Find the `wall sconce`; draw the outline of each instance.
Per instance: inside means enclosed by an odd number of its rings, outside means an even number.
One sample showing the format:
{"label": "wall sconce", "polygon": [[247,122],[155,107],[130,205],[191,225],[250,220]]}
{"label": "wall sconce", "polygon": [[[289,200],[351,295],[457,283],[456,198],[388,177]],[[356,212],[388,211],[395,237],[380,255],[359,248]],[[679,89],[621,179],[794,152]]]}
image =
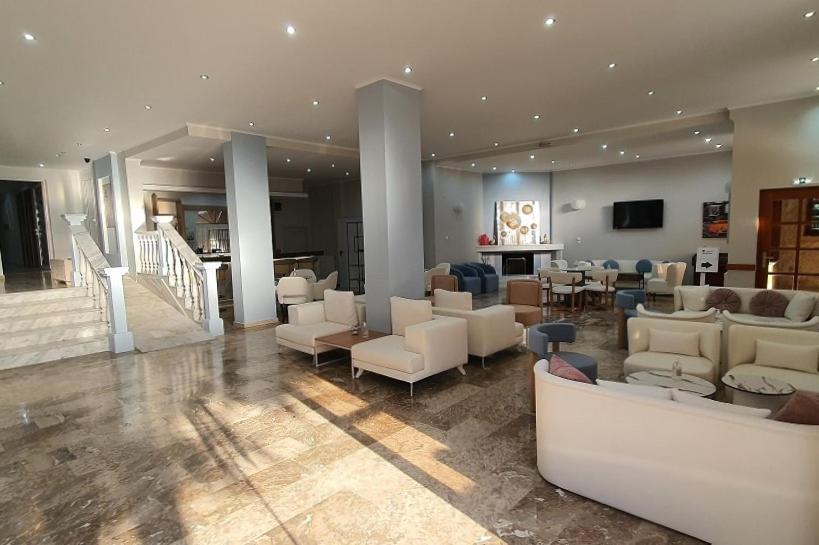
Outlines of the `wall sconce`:
{"label": "wall sconce", "polygon": [[453,205],[452,209],[455,214],[460,215],[463,211],[464,207],[463,203],[459,202]]}
{"label": "wall sconce", "polygon": [[587,204],[585,200],[581,199],[577,199],[573,201],[570,204],[571,209],[575,211],[579,211],[585,209]]}

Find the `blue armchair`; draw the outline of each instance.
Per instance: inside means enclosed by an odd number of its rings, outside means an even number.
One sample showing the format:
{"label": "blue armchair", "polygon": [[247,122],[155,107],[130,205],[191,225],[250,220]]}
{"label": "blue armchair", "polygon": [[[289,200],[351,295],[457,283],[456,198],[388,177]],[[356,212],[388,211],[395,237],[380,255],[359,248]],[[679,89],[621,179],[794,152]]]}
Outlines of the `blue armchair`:
{"label": "blue armchair", "polygon": [[637,317],[637,311],[636,309],[638,304],[645,304],[646,300],[646,291],[632,289],[630,290],[622,290],[616,293],[615,300],[615,305],[617,317],[617,326],[618,348],[627,348],[626,335],[626,326],[628,318]]}
{"label": "blue armchair", "polygon": [[450,271],[451,274],[457,277],[458,283],[459,291],[472,293],[474,295],[481,295],[482,283],[477,271],[472,267],[461,265],[452,265]]}
{"label": "blue armchair", "polygon": [[493,293],[498,291],[499,287],[499,277],[497,274],[495,269],[491,265],[475,262],[471,262],[464,265],[474,268],[478,273],[478,275],[481,280],[482,293]]}

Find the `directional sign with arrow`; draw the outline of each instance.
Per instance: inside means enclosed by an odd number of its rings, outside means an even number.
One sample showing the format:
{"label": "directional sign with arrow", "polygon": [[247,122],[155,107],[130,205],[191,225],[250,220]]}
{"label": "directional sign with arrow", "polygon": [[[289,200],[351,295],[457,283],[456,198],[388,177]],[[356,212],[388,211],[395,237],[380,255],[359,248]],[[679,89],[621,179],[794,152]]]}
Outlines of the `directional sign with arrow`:
{"label": "directional sign with arrow", "polygon": [[698,248],[695,267],[695,272],[700,273],[704,273],[714,271],[718,268],[715,264],[719,262],[719,248],[707,247]]}

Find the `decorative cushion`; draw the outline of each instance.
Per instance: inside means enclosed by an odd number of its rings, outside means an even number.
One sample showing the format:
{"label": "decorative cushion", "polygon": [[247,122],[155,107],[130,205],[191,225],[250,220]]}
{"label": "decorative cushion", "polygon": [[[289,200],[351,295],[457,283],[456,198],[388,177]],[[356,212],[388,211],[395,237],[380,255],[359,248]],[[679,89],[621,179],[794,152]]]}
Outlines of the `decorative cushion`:
{"label": "decorative cushion", "polygon": [[819,425],[819,394],[800,391],[797,391],[780,410],[775,416],[774,420],[796,424],[815,425]]}
{"label": "decorative cushion", "polygon": [[356,311],[353,292],[329,290],[325,290],[324,295],[324,303],[325,317],[327,321],[340,324],[348,325],[352,327],[358,324],[358,316]]}
{"label": "decorative cushion", "polygon": [[786,297],[782,294],[773,290],[763,290],[752,297],[749,307],[752,314],[765,317],[784,317],[786,309],[789,303]]}
{"label": "decorative cushion", "polygon": [[707,298],[706,301],[707,308],[714,308],[720,311],[728,311],[732,313],[735,313],[739,311],[741,307],[741,299],[734,291],[726,288],[719,288],[712,291]]}
{"label": "decorative cushion", "polygon": [[392,327],[392,334],[397,335],[404,336],[406,327],[419,323],[426,322],[432,320],[432,305],[431,301],[425,300],[415,300],[392,296],[390,299]]}
{"label": "decorative cushion", "polygon": [[756,339],[756,357],[754,363],[758,365],[796,370],[808,373],[819,373],[819,345],[796,345]]}
{"label": "decorative cushion", "polygon": [[556,376],[569,380],[583,383],[592,384],[591,380],[587,376],[560,357],[554,353],[549,360],[549,373]]}
{"label": "decorative cushion", "polygon": [[661,329],[649,328],[649,352],[655,352],[693,356],[700,356],[699,345],[699,332],[680,332]]}
{"label": "decorative cushion", "polygon": [[618,262],[617,261],[612,259],[607,259],[609,260],[604,261],[603,266],[606,269],[618,269],[619,271],[620,266]]}
{"label": "decorative cushion", "polygon": [[697,395],[675,389],[672,392],[672,399],[677,402],[687,405],[744,416],[760,418],[767,418],[771,412],[769,409],[762,409],[742,406],[729,403],[725,403],[701,397]]}
{"label": "decorative cushion", "polygon": [[693,287],[687,287],[680,290],[684,309],[692,311],[704,311],[708,309],[707,299],[711,292],[711,288],[708,286],[695,286]]}
{"label": "decorative cushion", "polygon": [[461,310],[472,310],[472,292],[454,292],[441,289],[434,289],[434,306],[436,307]]}
{"label": "decorative cushion", "polygon": [[614,382],[602,380],[598,380],[597,383],[600,387],[610,390],[640,396],[666,400],[672,400],[672,395],[670,389],[657,386],[641,385]]}
{"label": "decorative cushion", "polygon": [[816,295],[803,292],[795,292],[784,312],[785,317],[795,322],[803,322],[808,320],[813,313],[816,302]]}

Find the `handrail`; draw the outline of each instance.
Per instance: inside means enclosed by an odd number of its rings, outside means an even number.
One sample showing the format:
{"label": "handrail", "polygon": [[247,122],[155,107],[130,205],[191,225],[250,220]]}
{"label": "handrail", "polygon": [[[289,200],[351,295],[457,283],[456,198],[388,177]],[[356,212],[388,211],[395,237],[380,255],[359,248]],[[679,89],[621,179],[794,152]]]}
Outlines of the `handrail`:
{"label": "handrail", "polygon": [[203,329],[214,335],[222,335],[224,331],[223,323],[219,315],[216,270],[222,266],[221,262],[203,262],[171,224],[174,216],[153,216],[153,220],[156,224],[156,231],[136,233],[136,240],[141,253],[138,262],[138,271],[142,274],[159,276],[172,288],[183,307],[189,311],[193,320],[202,324]]}
{"label": "handrail", "polygon": [[86,214],[64,214],[64,218],[68,224],[72,237],[73,266],[72,283],[74,287],[85,287],[87,295],[92,298],[95,308],[99,309],[101,320],[109,323],[109,346],[111,351],[117,353],[134,350],[133,334],[128,329],[123,283],[122,278],[128,271],[127,267],[111,267],[109,263],[82,223],[86,218]]}

